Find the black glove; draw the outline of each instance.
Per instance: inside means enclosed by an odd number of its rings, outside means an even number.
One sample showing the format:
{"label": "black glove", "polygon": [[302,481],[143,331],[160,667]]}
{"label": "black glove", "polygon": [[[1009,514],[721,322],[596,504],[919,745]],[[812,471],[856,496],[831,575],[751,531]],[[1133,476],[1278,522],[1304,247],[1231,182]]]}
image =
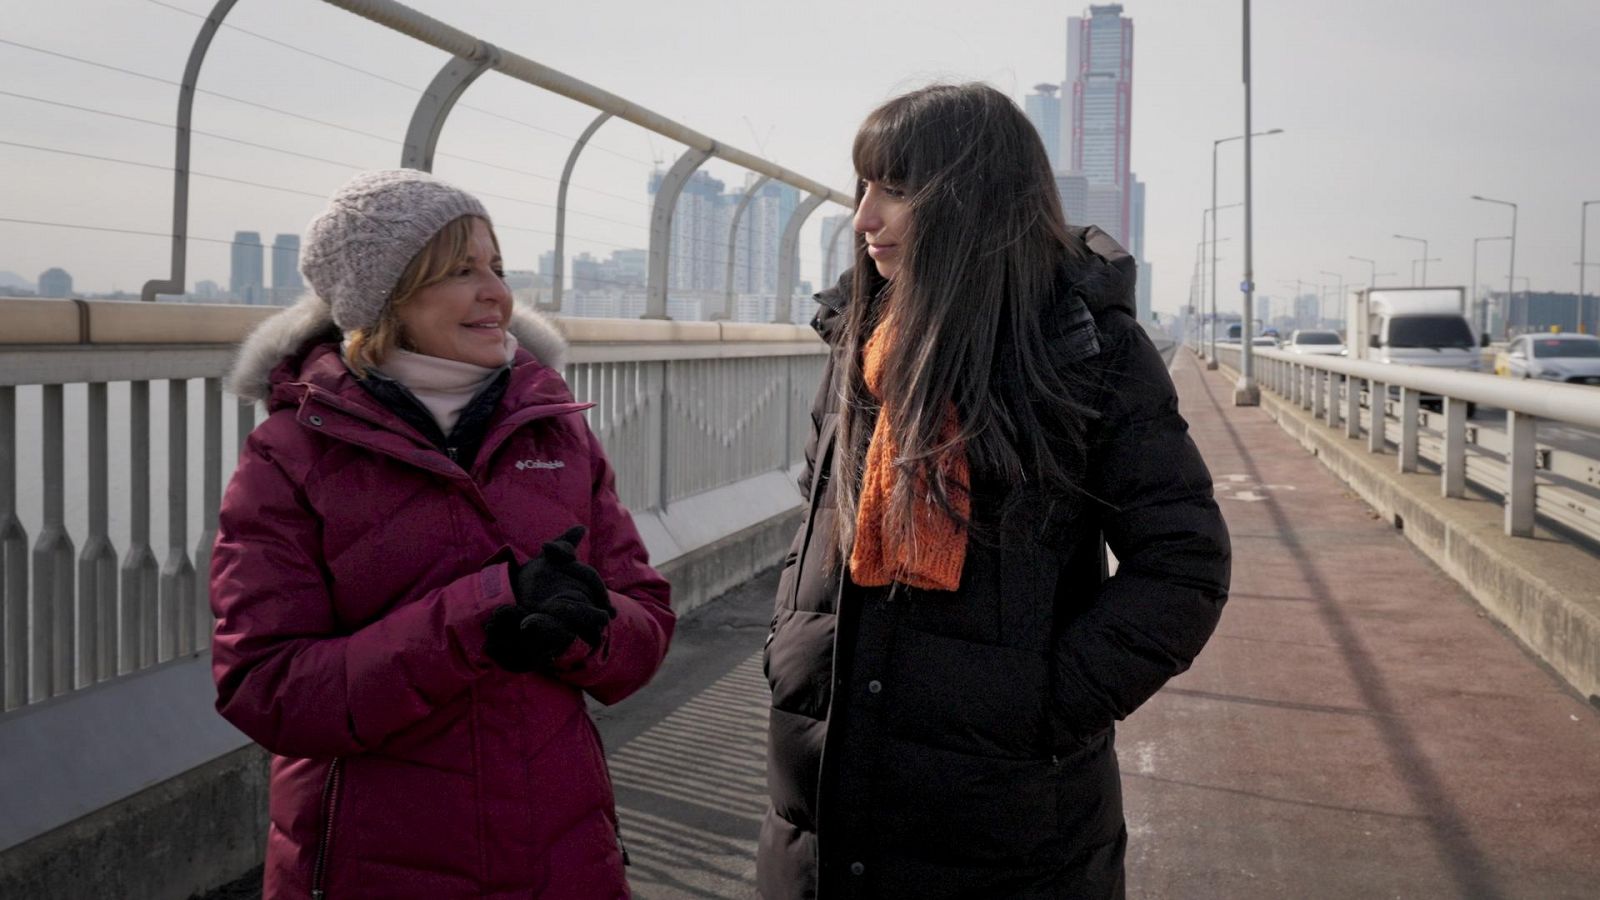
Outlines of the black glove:
{"label": "black glove", "polygon": [[543,546],[541,554],[510,572],[516,604],[496,608],[485,625],[487,638],[485,652],[507,671],[524,672],[542,668],[566,651],[575,638],[581,638],[591,647],[600,647],[605,629],[616,613],[604,584],[596,571],[576,559],[575,548],[586,532],[579,524]]}

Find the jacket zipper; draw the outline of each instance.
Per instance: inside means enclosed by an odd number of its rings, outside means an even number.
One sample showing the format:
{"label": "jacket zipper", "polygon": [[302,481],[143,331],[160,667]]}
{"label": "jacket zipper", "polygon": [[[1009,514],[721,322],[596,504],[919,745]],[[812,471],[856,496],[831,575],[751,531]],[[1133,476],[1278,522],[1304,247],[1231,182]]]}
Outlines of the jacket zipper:
{"label": "jacket zipper", "polygon": [[331,763],[325,781],[322,794],[322,808],[324,812],[323,830],[320,837],[314,866],[311,895],[312,900],[325,900],[326,894],[324,887],[328,857],[331,848],[332,834],[337,803],[342,758],[334,758]]}

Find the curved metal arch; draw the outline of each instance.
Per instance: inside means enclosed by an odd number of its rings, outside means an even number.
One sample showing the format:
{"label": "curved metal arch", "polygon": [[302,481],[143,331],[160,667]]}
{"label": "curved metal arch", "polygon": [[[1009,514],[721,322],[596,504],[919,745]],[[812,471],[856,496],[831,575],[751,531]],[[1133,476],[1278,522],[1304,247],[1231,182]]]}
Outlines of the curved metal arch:
{"label": "curved metal arch", "polygon": [[480,41],[470,57],[456,56],[446,62],[419,99],[409,123],[402,151],[401,167],[432,172],[435,148],[446,119],[463,92],[484,72],[499,65],[503,56],[500,50],[488,42]]}
{"label": "curved metal arch", "polygon": [[186,277],[186,255],[191,118],[195,87],[200,70],[214,35],[238,0],[219,0],[200,28],[193,43],[180,87],[175,133],[174,190],[170,276],[166,279],[150,279],[141,288],[141,301],[155,301],[157,294],[183,294]]}
{"label": "curved metal arch", "polygon": [[671,223],[681,191],[695,170],[714,154],[715,144],[711,149],[689,148],[682,154],[664,177],[658,188],[652,211],[649,247],[646,309],[641,319],[667,319],[667,284],[671,243]]}
{"label": "curved metal arch", "polygon": [[565,267],[564,246],[564,236],[567,198],[570,178],[578,158],[587,143],[600,126],[613,116],[611,112],[602,112],[596,116],[579,136],[569,154],[560,180],[557,203],[551,302],[538,305],[541,310],[558,313],[561,309]]}
{"label": "curved metal arch", "polygon": [[827,194],[814,193],[798,205],[790,216],[783,233],[780,254],[778,291],[775,304],[773,323],[788,325],[791,321],[790,308],[798,277],[798,242],[800,229],[809,214],[830,198]]}
{"label": "curved metal arch", "polygon": [[[734,286],[736,247],[739,224],[746,209],[752,200],[766,184],[772,180],[770,176],[762,176],[751,184],[740,201],[733,214],[730,226],[726,264],[725,293],[724,307],[722,311],[712,316],[712,320],[732,320],[734,316],[736,296]],[[750,252],[754,254],[754,248],[750,248]]]}
{"label": "curved metal arch", "polygon": [[834,227],[832,234],[828,237],[826,245],[828,250],[824,268],[822,287],[825,289],[833,284],[839,274],[836,262],[838,247],[838,239],[840,235],[852,221],[852,217],[848,215],[840,219]]}

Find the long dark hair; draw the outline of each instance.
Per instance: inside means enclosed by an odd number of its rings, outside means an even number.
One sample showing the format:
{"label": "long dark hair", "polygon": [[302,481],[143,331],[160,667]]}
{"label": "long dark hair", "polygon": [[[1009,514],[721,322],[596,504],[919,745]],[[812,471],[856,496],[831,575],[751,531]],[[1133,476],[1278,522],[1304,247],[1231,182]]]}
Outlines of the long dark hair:
{"label": "long dark hair", "polygon": [[[866,180],[893,186],[909,197],[910,236],[891,284],[878,273],[861,234],[856,234],[852,296],[845,316],[841,414],[837,442],[837,549],[848,559],[862,470],[878,404],[865,387],[860,351],[878,323],[891,316],[894,335],[886,362],[882,405],[899,448],[896,484],[888,503],[887,528],[902,540],[909,540],[917,504],[931,502],[963,526],[951,496],[972,486],[949,484],[942,474],[947,453],[965,453],[973,480],[995,479],[1011,486],[1028,481],[1049,494],[1073,491],[1073,458],[1081,453],[1084,415],[1071,394],[1068,375],[1050,362],[1043,320],[1057,299],[1060,283],[1088,261],[1089,251],[1068,233],[1049,159],[1035,129],[1011,99],[987,84],[933,85],[890,100],[868,115],[852,146],[859,205]],[[956,443],[941,439],[950,409],[955,408],[961,430]]]}

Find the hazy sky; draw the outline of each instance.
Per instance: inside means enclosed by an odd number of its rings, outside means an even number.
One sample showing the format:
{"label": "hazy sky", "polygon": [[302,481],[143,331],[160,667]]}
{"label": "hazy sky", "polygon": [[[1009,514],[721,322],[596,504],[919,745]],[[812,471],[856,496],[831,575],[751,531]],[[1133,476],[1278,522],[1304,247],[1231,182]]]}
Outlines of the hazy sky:
{"label": "hazy sky", "polygon": [[[1599,4],[1594,0],[1532,0],[1519,4],[1474,4],[1451,0],[1257,0],[1254,27],[1255,127],[1286,132],[1256,142],[1254,258],[1261,293],[1289,296],[1293,279],[1365,281],[1369,267],[1347,256],[1375,257],[1381,281],[1408,283],[1421,246],[1390,237],[1397,232],[1429,239],[1429,282],[1464,284],[1470,280],[1472,237],[1507,234],[1511,210],[1468,200],[1474,192],[1520,203],[1516,270],[1537,290],[1576,290],[1580,201],[1600,198]],[[937,80],[986,80],[1019,99],[1032,84],[1064,78],[1065,20],[1088,6],[1031,0],[882,2],[527,2],[508,0],[412,0],[411,7],[841,189],[850,189],[849,142],[864,113],[892,94]],[[311,0],[240,0],[205,63],[194,119],[195,136],[193,171],[256,184],[194,178],[191,243],[188,279],[227,282],[227,241],[237,229],[297,233],[353,169],[396,165],[409,112],[445,55],[336,8]],[[25,49],[20,44],[176,82],[206,0],[0,0],[0,217],[161,233],[170,229],[172,130],[177,90],[168,84]],[[1124,12],[1134,20],[1133,169],[1148,186],[1146,239],[1158,311],[1187,303],[1202,212],[1209,203],[1212,141],[1243,129],[1239,0],[1128,0]],[[590,109],[491,72],[469,90],[442,135],[435,171],[485,196],[513,268],[533,269],[551,242],[555,183],[571,141],[592,115]],[[622,122],[603,126],[575,172],[567,248],[603,256],[615,247],[647,245],[646,181],[654,160],[671,161],[683,148]],[[0,266],[33,281],[49,265],[69,269],[79,291],[130,290],[169,272],[165,238],[0,222]],[[1241,209],[1220,212],[1222,309],[1235,306],[1243,257]],[[1241,143],[1222,146],[1218,203],[1242,199]],[[820,274],[817,221],[840,209],[824,205],[801,239],[803,277]],[[1505,285],[1507,244],[1483,244],[1479,281]],[[706,168],[727,182],[743,183],[743,171],[714,162]],[[51,152],[57,150],[140,163],[144,167]],[[69,104],[142,120],[121,119],[51,104]]]}

